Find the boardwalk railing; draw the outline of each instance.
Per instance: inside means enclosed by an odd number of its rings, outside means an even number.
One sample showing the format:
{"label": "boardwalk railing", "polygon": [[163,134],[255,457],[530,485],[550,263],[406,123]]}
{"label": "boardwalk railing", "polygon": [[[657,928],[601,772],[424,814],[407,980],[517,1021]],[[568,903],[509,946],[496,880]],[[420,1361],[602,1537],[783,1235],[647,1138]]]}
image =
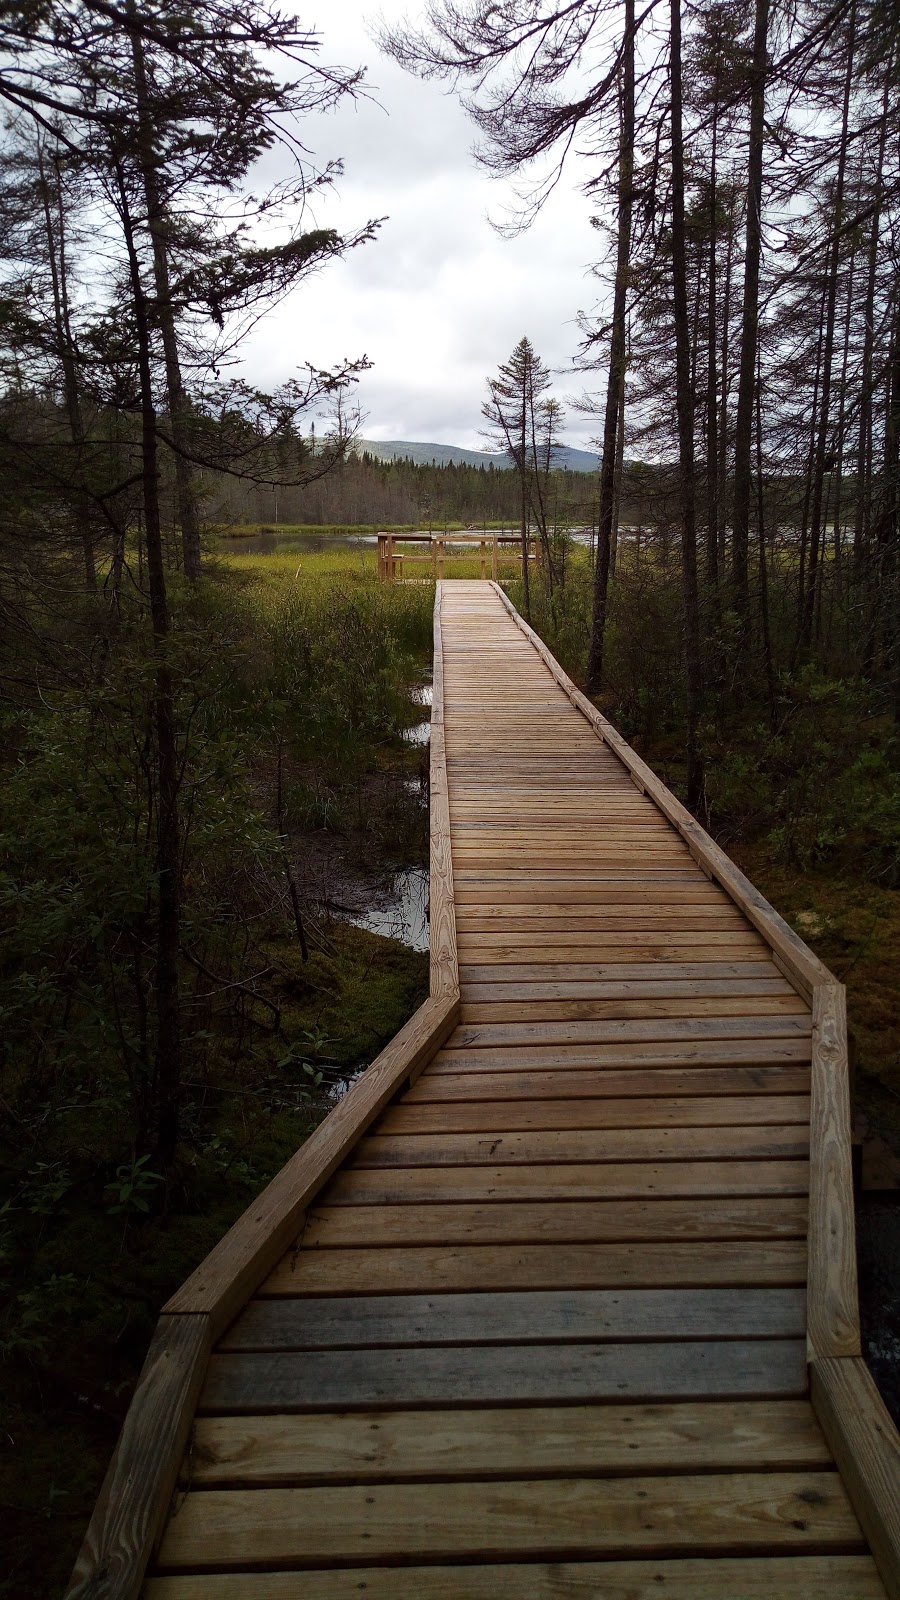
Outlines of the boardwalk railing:
{"label": "boardwalk railing", "polygon": [[[444,722],[444,685],[441,622],[442,585],[438,584],[435,612],[431,768],[431,949],[429,998],[164,1308],[75,1569],[68,1600],[137,1600],[168,1513],[213,1345],[300,1234],[306,1211],[333,1173],[394,1096],[415,1079],[451,1034],[461,1014]],[[495,582],[494,589],[555,680],[601,740],[679,833],[699,866],[734,902],[767,943],[780,970],[813,1010],[808,1251],[808,1352],[812,1401],[892,1600],[900,1600],[900,1440],[860,1354],[853,1219],[846,1023],[843,988],[593,705],[582,695]]]}
{"label": "boardwalk railing", "polygon": [[493,586],[517,626],[525,634],[573,705],[585,716],[597,736],[624,765],[638,789],[649,796],[678,831],[700,868],[730,897],[767,942],[778,968],[812,1008],[807,1313],[807,1337],[812,1401],[890,1595],[900,1598],[900,1439],[861,1354],[851,1156],[851,1125],[845,989],[573,682],[496,582]]}
{"label": "boardwalk railing", "polygon": [[[444,578],[445,560],[460,555],[459,546],[464,553],[461,559],[472,559],[477,550],[480,554],[481,578],[486,579],[489,558],[493,580],[499,579],[501,559],[521,565],[523,558],[521,534],[455,532],[451,533],[417,532],[405,533],[379,532],[378,537],[378,574],[380,579],[390,581],[403,580],[404,563],[428,563],[434,578],[439,581]],[[537,557],[537,542],[534,536],[527,536],[525,543],[526,558],[533,563]],[[427,554],[422,553],[423,546],[427,548]]]}

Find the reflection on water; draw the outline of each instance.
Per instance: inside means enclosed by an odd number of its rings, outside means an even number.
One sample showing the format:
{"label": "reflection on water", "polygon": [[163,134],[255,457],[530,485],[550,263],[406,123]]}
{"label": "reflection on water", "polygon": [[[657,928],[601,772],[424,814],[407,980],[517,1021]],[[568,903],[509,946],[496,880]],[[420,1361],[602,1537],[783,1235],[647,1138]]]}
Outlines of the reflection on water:
{"label": "reflection on water", "polygon": [[410,698],[414,704],[431,707],[433,703],[433,688],[430,683],[413,687],[410,691]]}
{"label": "reflection on water", "polygon": [[394,875],[389,892],[380,897],[382,904],[361,914],[352,914],[348,918],[353,924],[381,936],[396,939],[418,951],[427,952],[429,948],[428,901],[429,874],[426,868],[417,867],[403,870]]}
{"label": "reflection on water", "polygon": [[376,534],[341,535],[321,534],[272,528],[267,528],[252,536],[225,536],[224,545],[230,553],[271,555],[283,551],[295,551],[299,553],[317,553],[336,550],[354,550],[361,551],[378,543]]}
{"label": "reflection on water", "polygon": [[401,736],[407,744],[422,746],[428,744],[430,740],[431,725],[429,720],[402,730]]}

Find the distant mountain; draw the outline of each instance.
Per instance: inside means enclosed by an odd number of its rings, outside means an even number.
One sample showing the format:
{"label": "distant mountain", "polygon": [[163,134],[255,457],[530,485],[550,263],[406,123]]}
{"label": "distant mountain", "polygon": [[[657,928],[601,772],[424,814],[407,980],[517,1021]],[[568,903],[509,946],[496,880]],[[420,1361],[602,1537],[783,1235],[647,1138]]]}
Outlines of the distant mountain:
{"label": "distant mountain", "polygon": [[[361,439],[356,446],[359,453],[368,453],[380,460],[394,460],[407,459],[417,464],[434,465],[460,464],[508,469],[511,462],[506,455],[435,443],[414,441],[380,441]],[[596,453],[564,445],[559,452],[555,465],[573,472],[597,472],[599,458]]]}

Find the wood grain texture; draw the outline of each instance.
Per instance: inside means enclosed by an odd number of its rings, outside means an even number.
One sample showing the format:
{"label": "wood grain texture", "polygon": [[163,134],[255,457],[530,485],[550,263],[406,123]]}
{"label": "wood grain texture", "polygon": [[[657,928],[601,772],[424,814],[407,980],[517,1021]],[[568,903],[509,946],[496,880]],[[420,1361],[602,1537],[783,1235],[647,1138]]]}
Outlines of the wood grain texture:
{"label": "wood grain texture", "polygon": [[807,1202],[803,1197],[741,1197],[681,1200],[545,1201],[414,1205],[332,1205],[318,1207],[310,1214],[304,1236],[304,1249],[424,1246],[437,1244],[621,1242],[630,1240],[661,1243],[692,1239],[806,1238]]}
{"label": "wood grain texture", "polygon": [[462,1344],[609,1342],[627,1340],[769,1337],[798,1337],[806,1332],[804,1288],[744,1288],[739,1296],[724,1288],[678,1289],[587,1290],[390,1295],[253,1300],[219,1342],[219,1351],[318,1350],[435,1346]]}
{"label": "wood grain texture", "polygon": [[421,1554],[433,1560],[531,1554],[538,1558],[680,1552],[696,1554],[711,1546],[737,1547],[767,1555],[782,1550],[846,1553],[861,1549],[859,1527],[836,1473],[766,1473],[504,1483],[375,1485],[341,1488],[228,1490],[190,1494],[169,1527],[160,1557],[161,1568],[197,1565],[218,1569],[262,1563],[354,1564],[362,1560],[407,1561]]}
{"label": "wood grain texture", "polygon": [[835,983],[817,986],[813,995],[813,1037],[811,1083],[809,1261],[809,1328],[812,1351],[819,1357],[859,1355],[860,1339],[856,1264],[845,997],[843,987]]}
{"label": "wood grain texture", "polygon": [[786,1467],[813,1469],[832,1466],[831,1456],[808,1400],[757,1401],[744,1399],[655,1405],[539,1406],[406,1412],[297,1414],[266,1417],[213,1417],[197,1419],[191,1457],[191,1482],[197,1486],[249,1483],[263,1485],[390,1480],[493,1478],[589,1475],[610,1476],[672,1470],[768,1470]]}
{"label": "wood grain texture", "polygon": [[211,1340],[210,1319],[206,1316],[163,1316],[158,1324],[74,1569],[66,1600],[138,1600],[147,1565],[160,1536],[175,1486],[199,1393],[205,1379]]}
{"label": "wood grain texture", "polygon": [[260,1288],[264,1295],[378,1294],[431,1291],[630,1287],[802,1284],[805,1277],[805,1248],[802,1240],[759,1240],[688,1242],[634,1242],[599,1244],[484,1246],[383,1248],[303,1249],[282,1261]]}
{"label": "wood grain texture", "polygon": [[520,629],[528,637],[556,681],[603,741],[677,829],[697,861],[707,869],[757,930],[762,933],[783,964],[783,970],[803,995],[810,999],[815,985],[834,982],[829,971],[712,839],[686,809],[579,690],[520,616],[498,584],[495,590]]}
{"label": "wood grain texture", "polygon": [[854,1508],[868,1539],[890,1600],[900,1600],[900,1438],[865,1363],[858,1357],[815,1359],[810,1368],[811,1398]]}
{"label": "wood grain texture", "polygon": [[681,1162],[503,1167],[375,1169],[343,1170],[336,1175],[325,1196],[329,1204],[431,1204],[445,1201],[611,1199],[722,1196],[806,1195],[808,1191],[808,1160],[696,1162]]}
{"label": "wood grain texture", "polygon": [[444,732],[444,685],[441,619],[442,583],[437,583],[433,623],[434,642],[430,756],[429,802],[430,808],[430,886],[429,891],[430,993],[433,998],[454,998],[459,992],[454,891],[448,785]]}
{"label": "wood grain texture", "polygon": [[456,997],[427,1000],[344,1096],[336,1107],[201,1264],[165,1307],[167,1313],[206,1313],[211,1319],[213,1338],[218,1337],[296,1235],[307,1206],[400,1086],[427,1062],[455,1026],[459,1003]]}
{"label": "wood grain texture", "polygon": [[349,1168],[440,1166],[576,1163],[751,1159],[777,1160],[806,1158],[809,1148],[808,1125],[802,1123],[788,1126],[630,1127],[459,1133],[452,1132],[373,1135],[362,1139],[348,1158]]}
{"label": "wood grain texture", "polygon": [[692,1127],[706,1129],[717,1126],[796,1124],[809,1129],[809,1099],[808,1095],[741,1096],[735,1093],[712,1097],[701,1095],[615,1098],[509,1099],[428,1103],[408,1102],[390,1107],[377,1124],[377,1136],[483,1131],[582,1130],[596,1129]]}
{"label": "wood grain texture", "polygon": [[726,1069],[702,1066],[695,1068],[642,1068],[641,1072],[585,1067],[570,1070],[534,1071],[524,1070],[445,1073],[433,1070],[421,1076],[404,1097],[404,1106],[409,1109],[483,1102],[547,1101],[613,1099],[679,1099],[697,1096],[701,1099],[800,1097],[808,1101],[810,1077],[808,1066],[799,1063],[744,1067],[736,1064]]}
{"label": "wood grain texture", "polygon": [[413,1567],[378,1567],[296,1572],[224,1574],[153,1579],[147,1587],[147,1600],[300,1600],[343,1600],[363,1595],[365,1600],[641,1600],[751,1600],[884,1600],[885,1592],[871,1557],[826,1555],[783,1557],[753,1555],[745,1558],[567,1562]]}

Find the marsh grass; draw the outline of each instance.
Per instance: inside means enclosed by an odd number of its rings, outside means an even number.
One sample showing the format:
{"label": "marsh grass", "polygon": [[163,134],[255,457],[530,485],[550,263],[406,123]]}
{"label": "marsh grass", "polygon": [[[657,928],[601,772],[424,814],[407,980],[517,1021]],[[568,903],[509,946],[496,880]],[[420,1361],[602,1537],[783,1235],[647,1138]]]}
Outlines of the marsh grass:
{"label": "marsh grass", "polygon": [[355,861],[390,867],[425,858],[428,826],[405,781],[421,758],[400,736],[422,714],[411,693],[430,673],[432,586],[379,585],[373,558],[338,549],[323,556],[220,556],[194,591],[172,579],[172,663],[177,675],[186,836],[183,991],[185,1057],[181,1140],[174,1169],[165,1174],[141,1141],[141,1102],[151,1057],[155,884],[145,839],[155,799],[144,754],[154,701],[146,618],[136,607],[112,636],[101,676],[50,690],[8,729],[0,820],[5,862],[0,898],[8,911],[0,952],[4,970],[0,1230],[0,1395],[8,1444],[0,1468],[0,1500],[11,1545],[0,1597],[61,1594],[160,1305],[328,1109],[330,1086],[365,1066],[408,1017],[427,991],[427,957],[304,906],[310,955],[302,959],[285,882],[286,857],[300,880],[305,859],[320,839]]}

